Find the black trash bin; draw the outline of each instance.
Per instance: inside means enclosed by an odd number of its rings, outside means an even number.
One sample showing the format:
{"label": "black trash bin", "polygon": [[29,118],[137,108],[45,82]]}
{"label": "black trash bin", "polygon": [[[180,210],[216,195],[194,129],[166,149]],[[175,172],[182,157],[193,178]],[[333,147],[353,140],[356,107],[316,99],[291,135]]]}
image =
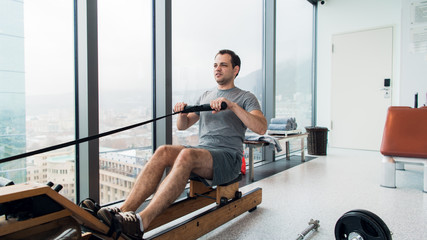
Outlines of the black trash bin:
{"label": "black trash bin", "polygon": [[308,154],[313,155],[326,155],[327,153],[327,137],[328,129],[324,127],[305,127],[306,130],[308,134],[307,143]]}

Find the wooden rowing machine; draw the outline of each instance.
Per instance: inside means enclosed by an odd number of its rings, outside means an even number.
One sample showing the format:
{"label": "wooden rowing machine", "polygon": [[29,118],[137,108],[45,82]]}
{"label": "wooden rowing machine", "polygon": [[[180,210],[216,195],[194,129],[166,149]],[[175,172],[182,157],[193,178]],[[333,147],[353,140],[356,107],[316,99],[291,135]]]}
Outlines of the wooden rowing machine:
{"label": "wooden rowing machine", "polygon": [[[262,189],[258,188],[242,195],[238,188],[240,178],[229,183],[213,187],[207,187],[197,180],[190,180],[190,190],[187,198],[177,201],[156,218],[152,222],[146,231],[149,235],[153,231],[149,239],[195,239],[211,231],[221,225],[247,211],[254,211],[262,200]],[[97,218],[85,210],[64,197],[47,185],[31,183],[1,187],[0,200],[0,205],[9,205],[32,206],[48,205],[50,210],[36,214],[34,209],[26,209],[29,217],[21,220],[9,219],[5,216],[0,216],[0,239],[20,239],[28,237],[41,236],[43,240],[47,236],[56,234],[60,226],[69,226],[73,231],[73,237],[68,239],[91,239],[92,235],[99,239],[113,239],[107,236],[109,228]],[[213,205],[202,213],[194,214],[197,210]],[[184,216],[189,216],[176,224],[170,223]],[[75,238],[75,232],[81,232],[79,238]],[[155,232],[160,227],[165,230]],[[88,231],[82,234],[82,229]],[[19,212],[23,209],[19,207]]]}

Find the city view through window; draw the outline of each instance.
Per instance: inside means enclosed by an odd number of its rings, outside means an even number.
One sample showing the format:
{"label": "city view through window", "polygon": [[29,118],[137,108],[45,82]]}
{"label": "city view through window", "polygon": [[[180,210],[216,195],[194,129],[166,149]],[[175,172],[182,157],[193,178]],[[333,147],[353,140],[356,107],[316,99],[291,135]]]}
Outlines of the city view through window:
{"label": "city view through window", "polygon": [[[26,152],[70,141],[75,139],[75,124],[74,5],[73,0],[48,0],[20,1],[6,0],[0,2],[0,15],[5,16],[0,22],[0,159]],[[172,104],[183,101],[192,105],[203,92],[216,86],[213,76],[213,60],[219,49],[233,49],[242,58],[242,68],[236,80],[237,87],[250,91],[257,96],[261,104],[263,100],[263,72],[262,68],[263,42],[263,0],[220,0],[231,6],[225,10],[216,2],[203,2],[195,0],[173,0],[172,6]],[[152,119],[153,115],[152,64],[152,10],[151,1],[128,0],[125,4],[115,1],[98,1],[99,104],[99,129],[100,133]],[[276,84],[276,115],[282,117],[296,116],[298,124],[302,128],[311,124],[311,24],[294,14],[304,31],[295,27],[284,30],[289,23],[288,19],[277,18],[277,40],[281,47],[277,47]],[[100,204],[124,199],[128,194],[136,178],[152,154],[152,124],[143,126],[100,139],[99,160],[100,170]],[[0,177],[11,179],[16,183],[33,182],[44,184],[50,181],[64,186],[60,193],[72,201],[76,201],[76,160],[75,147],[73,146],[14,161],[0,164]],[[185,131],[177,131],[175,115],[173,121],[173,144],[198,144],[198,124]],[[311,17],[312,4],[302,5],[293,1],[306,18]],[[228,18],[215,18],[215,9],[224,13]],[[278,12],[290,11],[278,4]],[[188,15],[188,6],[192,7],[193,16]],[[261,160],[262,154],[258,152],[255,160]],[[238,28],[225,27],[232,23]],[[246,10],[237,12],[244,4]],[[295,31],[291,35],[285,31]]]}
{"label": "city view through window", "polygon": [[[75,136],[74,88],[74,10],[73,1],[66,0],[58,1],[49,0],[31,1],[18,1],[6,0],[0,2],[0,65],[0,158],[11,156],[73,140]],[[5,163],[0,164],[0,176],[13,180],[15,184],[26,182],[36,182],[44,184],[50,181],[63,186],[61,193],[71,200],[75,201],[75,147],[73,146]]]}

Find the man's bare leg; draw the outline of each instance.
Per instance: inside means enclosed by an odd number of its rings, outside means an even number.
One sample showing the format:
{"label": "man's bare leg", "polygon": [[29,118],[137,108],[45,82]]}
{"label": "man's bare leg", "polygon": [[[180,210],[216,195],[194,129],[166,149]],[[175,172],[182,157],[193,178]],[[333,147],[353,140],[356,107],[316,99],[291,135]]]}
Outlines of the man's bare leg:
{"label": "man's bare leg", "polygon": [[160,185],[155,195],[145,209],[139,213],[143,222],[144,230],[148,227],[152,220],[173,203],[184,190],[189,178],[191,171],[204,178],[212,179],[213,175],[213,162],[211,154],[207,150],[201,149],[183,149],[179,154],[169,174]]}
{"label": "man's bare leg", "polygon": [[177,146],[167,145],[158,148],[152,157],[148,162],[139,175],[129,195],[126,199],[124,203],[120,208],[122,212],[131,211],[136,211],[146,199],[156,191],[156,189],[160,182],[166,167],[172,167],[176,159],[180,152],[185,147],[181,146]]}

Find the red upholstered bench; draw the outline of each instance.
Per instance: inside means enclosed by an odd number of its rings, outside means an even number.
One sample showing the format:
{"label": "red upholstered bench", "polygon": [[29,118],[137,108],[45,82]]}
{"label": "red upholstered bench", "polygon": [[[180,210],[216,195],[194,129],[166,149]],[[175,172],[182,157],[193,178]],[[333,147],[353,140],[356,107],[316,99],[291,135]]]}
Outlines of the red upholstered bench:
{"label": "red upholstered bench", "polygon": [[396,170],[404,170],[404,164],[412,164],[423,165],[424,169],[424,180],[423,191],[427,193],[427,107],[416,108],[392,106],[388,110],[380,151],[383,155],[382,166],[382,171],[381,186],[395,188],[396,186]]}

